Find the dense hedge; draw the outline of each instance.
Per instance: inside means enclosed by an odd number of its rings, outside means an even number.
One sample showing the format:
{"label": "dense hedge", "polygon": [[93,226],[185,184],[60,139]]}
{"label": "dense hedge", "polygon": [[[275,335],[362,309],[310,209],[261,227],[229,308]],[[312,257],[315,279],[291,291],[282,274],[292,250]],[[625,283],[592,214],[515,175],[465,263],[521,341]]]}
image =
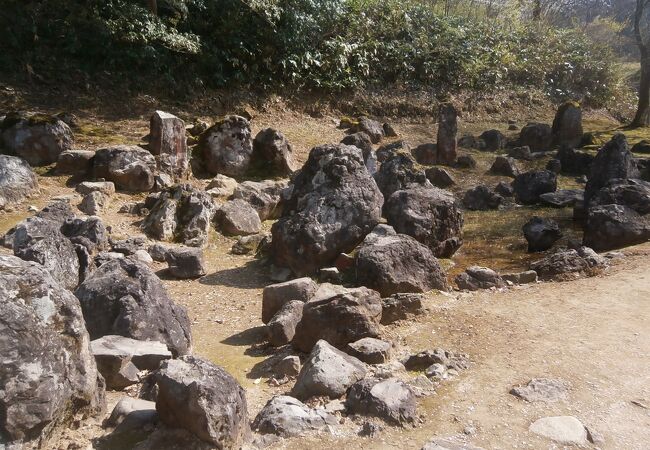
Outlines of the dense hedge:
{"label": "dense hedge", "polygon": [[351,88],[376,88],[397,84],[436,90],[465,89],[488,90],[505,85],[545,87],[549,94],[588,100],[594,105],[610,101],[617,83],[609,49],[595,44],[578,30],[496,23],[441,16],[422,3],[389,0],[158,0],[158,18],[148,12],[145,0],[4,0],[0,13],[0,27],[5,31],[0,43],[0,70],[28,65],[35,70],[79,69],[85,72],[107,71],[155,79],[172,84],[222,86],[237,84],[261,86],[287,85],[336,91]]}

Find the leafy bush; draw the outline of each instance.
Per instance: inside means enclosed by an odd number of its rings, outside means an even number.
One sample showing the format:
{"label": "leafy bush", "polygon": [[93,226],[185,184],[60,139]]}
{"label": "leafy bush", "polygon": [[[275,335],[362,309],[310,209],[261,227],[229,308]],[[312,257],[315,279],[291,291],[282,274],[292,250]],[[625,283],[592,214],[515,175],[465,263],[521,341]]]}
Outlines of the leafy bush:
{"label": "leafy bush", "polygon": [[394,0],[220,0],[158,0],[159,18],[147,11],[145,0],[5,0],[0,13],[0,24],[5,30],[5,39],[0,40],[0,63],[4,68],[26,63],[37,69],[73,67],[89,72],[108,71],[133,74],[134,78],[153,77],[174,85],[190,79],[213,86],[291,86],[332,91],[347,89],[384,87],[396,84],[438,91],[459,89],[490,90],[500,86],[544,86],[550,95],[588,100],[595,105],[606,103],[614,94],[618,82],[607,45],[594,43],[579,30],[557,29],[442,16],[425,2],[406,2]]}

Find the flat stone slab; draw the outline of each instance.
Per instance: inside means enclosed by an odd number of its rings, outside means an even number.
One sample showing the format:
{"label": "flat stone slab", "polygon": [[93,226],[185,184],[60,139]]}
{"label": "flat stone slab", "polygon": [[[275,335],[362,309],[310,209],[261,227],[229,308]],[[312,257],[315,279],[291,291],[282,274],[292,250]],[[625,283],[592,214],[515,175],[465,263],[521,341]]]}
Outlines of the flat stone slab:
{"label": "flat stone slab", "polygon": [[422,450],[484,450],[483,448],[475,446],[457,439],[451,438],[442,438],[434,437],[422,447]]}
{"label": "flat stone slab", "polygon": [[567,190],[560,190],[543,194],[540,195],[540,201],[542,204],[560,208],[574,206],[576,202],[584,201],[584,190],[569,189]]}
{"label": "flat stone slab", "polygon": [[105,358],[126,359],[130,358],[131,362],[140,370],[156,370],[163,360],[172,358],[172,354],[164,343],[153,341],[141,341],[121,336],[111,335],[107,335],[91,342],[91,352],[96,357]]}
{"label": "flat stone slab", "polygon": [[588,432],[585,426],[576,418],[572,416],[555,416],[553,417],[547,417],[539,419],[529,426],[529,431],[541,436],[562,444],[582,446],[588,444]]}
{"label": "flat stone slab", "polygon": [[510,392],[513,395],[529,402],[535,402],[539,401],[546,402],[555,402],[561,400],[566,400],[571,383],[560,379],[540,378],[535,378],[528,382],[527,385],[514,387]]}

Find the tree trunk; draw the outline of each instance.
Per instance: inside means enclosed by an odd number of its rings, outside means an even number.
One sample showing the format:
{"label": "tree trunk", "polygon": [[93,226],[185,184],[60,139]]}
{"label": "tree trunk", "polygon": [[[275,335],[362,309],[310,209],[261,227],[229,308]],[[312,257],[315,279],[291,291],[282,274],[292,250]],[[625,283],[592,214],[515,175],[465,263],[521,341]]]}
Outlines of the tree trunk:
{"label": "tree trunk", "polygon": [[642,60],[641,69],[641,76],[639,92],[639,100],[637,112],[633,121],[630,127],[646,127],[650,126],[650,58],[646,57],[644,62]]}
{"label": "tree trunk", "polygon": [[150,12],[154,15],[157,16],[157,0],[148,0],[148,4]]}

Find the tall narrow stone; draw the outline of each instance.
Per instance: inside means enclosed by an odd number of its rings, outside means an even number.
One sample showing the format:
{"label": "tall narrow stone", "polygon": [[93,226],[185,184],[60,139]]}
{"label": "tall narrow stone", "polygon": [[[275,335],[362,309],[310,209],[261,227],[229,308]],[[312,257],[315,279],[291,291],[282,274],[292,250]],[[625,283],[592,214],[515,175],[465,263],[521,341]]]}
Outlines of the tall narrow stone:
{"label": "tall narrow stone", "polygon": [[439,108],[439,124],[437,136],[437,160],[438,164],[450,164],[455,161],[457,154],[457,120],[458,112],[452,103],[442,103]]}
{"label": "tall narrow stone", "polygon": [[582,113],[579,104],[572,102],[564,102],[558,109],[552,125],[553,140],[556,145],[565,145],[571,147],[578,147],[583,139]]}
{"label": "tall narrow stone", "polygon": [[149,148],[151,153],[155,155],[159,171],[172,177],[174,181],[179,181],[186,180],[189,175],[189,159],[185,131],[185,124],[183,120],[171,114],[161,111],[157,111],[151,116],[150,123],[150,139]]}

